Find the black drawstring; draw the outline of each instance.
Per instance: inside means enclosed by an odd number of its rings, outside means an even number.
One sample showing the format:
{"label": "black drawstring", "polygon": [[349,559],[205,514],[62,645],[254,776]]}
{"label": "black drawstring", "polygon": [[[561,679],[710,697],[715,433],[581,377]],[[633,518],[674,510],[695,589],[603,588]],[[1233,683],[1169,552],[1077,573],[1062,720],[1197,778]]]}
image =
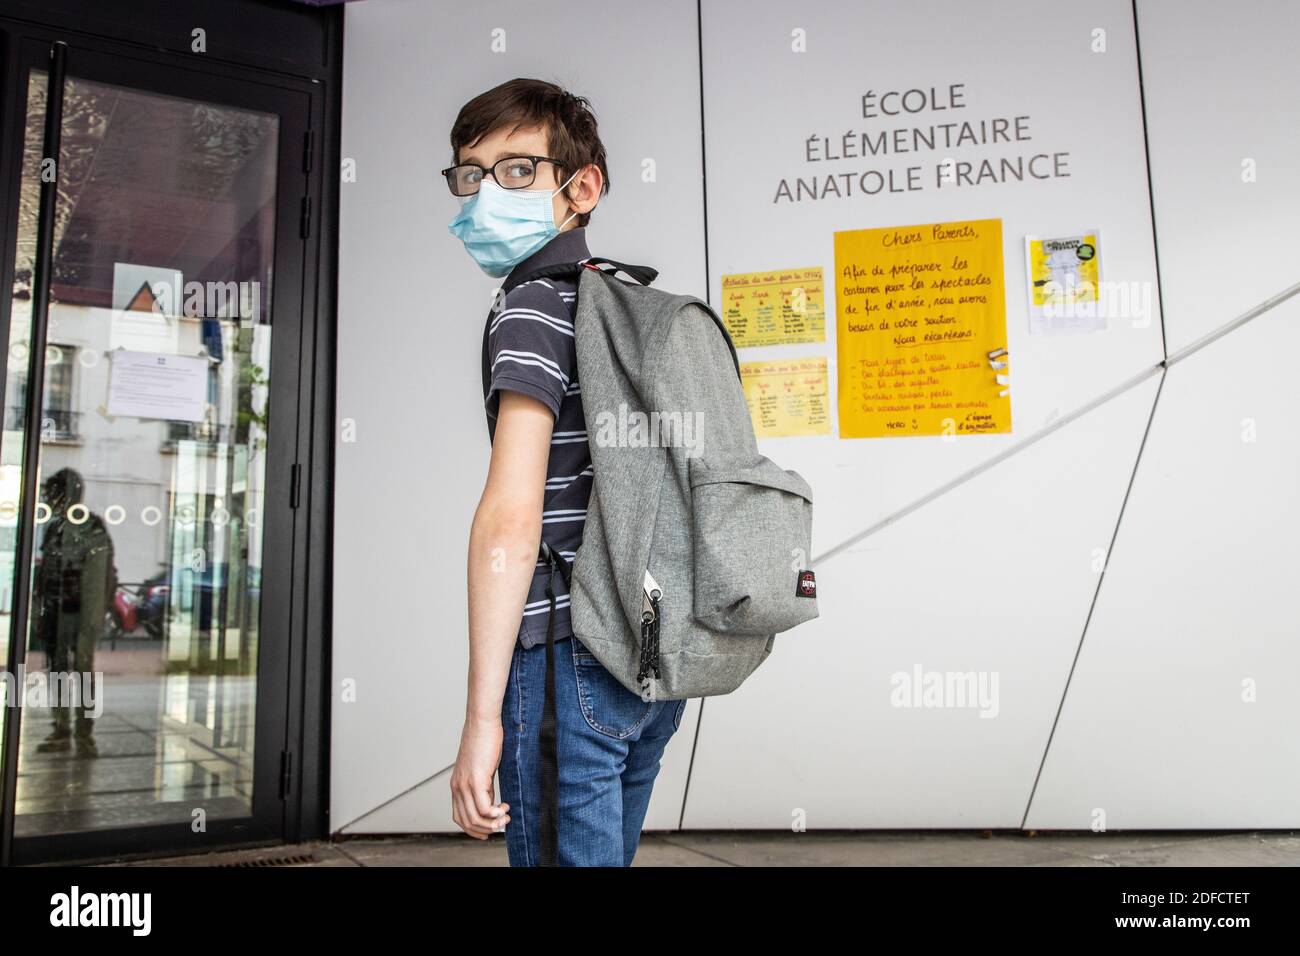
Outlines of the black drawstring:
{"label": "black drawstring", "polygon": [[[567,589],[571,589],[570,569],[562,557],[544,541],[540,545],[540,556],[550,567],[545,593],[550,602],[546,642],[546,673],[542,720],[539,728],[541,797],[539,831],[540,853],[539,866],[558,866],[558,758],[557,749],[554,659],[555,573],[559,571]],[[657,588],[649,593],[650,610],[644,612],[641,630],[641,650],[638,683],[643,686],[649,674],[653,673],[656,680],[660,678],[659,656],[660,602],[661,594]]]}
{"label": "black drawstring", "polygon": [[567,589],[570,585],[569,569],[563,558],[543,541],[540,546],[541,557],[549,564],[550,571],[545,591],[550,603],[546,639],[546,671],[542,718],[539,730],[540,760],[540,787],[541,791],[539,831],[541,866],[558,866],[558,763],[556,721],[556,702],[554,660],[554,622],[556,603],[554,587],[555,573],[559,570]]}

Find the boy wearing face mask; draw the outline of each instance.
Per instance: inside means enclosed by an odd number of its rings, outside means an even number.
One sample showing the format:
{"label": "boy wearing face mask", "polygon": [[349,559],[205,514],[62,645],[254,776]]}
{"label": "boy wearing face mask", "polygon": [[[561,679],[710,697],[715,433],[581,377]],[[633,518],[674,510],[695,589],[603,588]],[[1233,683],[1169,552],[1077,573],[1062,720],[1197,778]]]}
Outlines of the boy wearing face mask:
{"label": "boy wearing face mask", "polygon": [[[488,312],[487,356],[490,373],[486,411],[492,450],[487,481],[471,527],[468,561],[470,661],[465,725],[451,780],[453,821],[480,840],[504,829],[510,864],[630,866],[664,748],[679,725],[686,701],[645,701],[611,676],[571,631],[568,588],[538,555],[542,539],[570,567],[580,544],[593,480],[575,352],[576,276],[513,281],[542,267],[588,260],[586,225],[608,182],[605,152],[589,102],[545,81],[516,78],[482,94],[463,106],[451,131],[453,164],[442,172],[461,207],[448,226],[483,272],[513,287]],[[553,626],[554,715],[543,715],[548,624]],[[557,766],[554,780],[543,774],[544,745],[552,733]],[[494,801],[493,773],[500,772],[501,802]],[[555,596],[553,618],[548,581]]]}

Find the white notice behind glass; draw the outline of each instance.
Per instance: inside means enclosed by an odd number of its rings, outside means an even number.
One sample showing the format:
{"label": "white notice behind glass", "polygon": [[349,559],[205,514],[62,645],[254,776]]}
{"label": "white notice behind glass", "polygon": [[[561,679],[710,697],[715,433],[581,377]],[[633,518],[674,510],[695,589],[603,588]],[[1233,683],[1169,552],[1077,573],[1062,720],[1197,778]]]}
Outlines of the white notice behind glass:
{"label": "white notice behind glass", "polygon": [[209,361],[206,357],[189,357],[157,353],[116,350],[111,352],[112,364],[107,410],[110,415],[197,422],[203,420],[207,396],[207,381]]}

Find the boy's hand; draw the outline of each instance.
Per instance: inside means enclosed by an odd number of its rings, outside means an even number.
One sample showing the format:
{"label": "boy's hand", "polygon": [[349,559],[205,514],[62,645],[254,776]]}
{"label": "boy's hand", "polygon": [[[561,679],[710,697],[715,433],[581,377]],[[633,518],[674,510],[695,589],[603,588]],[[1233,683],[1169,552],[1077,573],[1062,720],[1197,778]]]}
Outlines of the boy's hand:
{"label": "boy's hand", "polygon": [[471,836],[485,841],[492,833],[501,832],[510,821],[508,803],[494,803],[493,779],[500,760],[503,742],[503,730],[500,719],[479,721],[468,719],[463,728],[461,744],[451,777],[452,815],[453,821]]}

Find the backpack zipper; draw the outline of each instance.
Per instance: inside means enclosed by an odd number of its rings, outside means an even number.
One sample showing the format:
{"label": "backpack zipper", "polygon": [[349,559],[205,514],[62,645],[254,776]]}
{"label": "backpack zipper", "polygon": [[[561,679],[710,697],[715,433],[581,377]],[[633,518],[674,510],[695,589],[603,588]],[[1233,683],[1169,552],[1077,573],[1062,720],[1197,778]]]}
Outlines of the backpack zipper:
{"label": "backpack zipper", "polygon": [[643,609],[642,613],[640,665],[637,678],[639,683],[644,685],[648,676],[652,671],[656,680],[660,678],[659,661],[659,605],[662,595],[662,591],[647,569],[643,581]]}

